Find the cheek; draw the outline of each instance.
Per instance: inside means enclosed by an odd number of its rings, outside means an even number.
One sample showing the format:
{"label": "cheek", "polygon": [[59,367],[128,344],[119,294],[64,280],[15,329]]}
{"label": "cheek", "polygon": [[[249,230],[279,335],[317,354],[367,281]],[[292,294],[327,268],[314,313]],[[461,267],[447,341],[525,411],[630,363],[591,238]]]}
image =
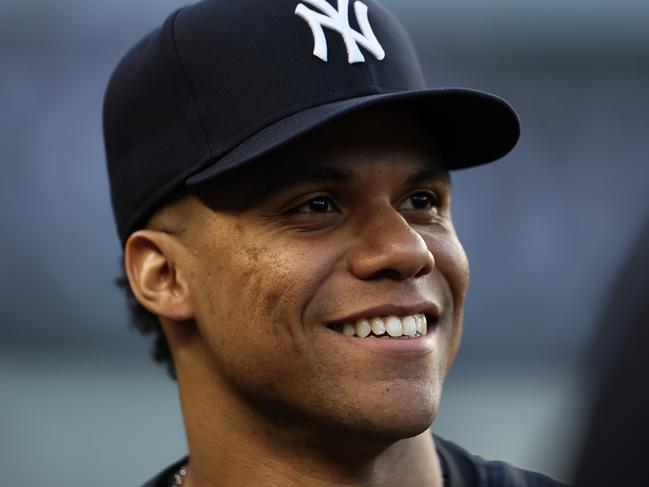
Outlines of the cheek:
{"label": "cheek", "polygon": [[234,227],[229,230],[227,241],[221,239],[200,249],[196,259],[199,278],[195,282],[196,295],[197,321],[202,336],[208,344],[220,370],[230,377],[258,382],[279,374],[290,374],[299,355],[306,347],[303,319],[304,310],[316,290],[326,265],[322,256],[314,255],[294,243],[288,244],[276,236],[261,237],[245,229]]}
{"label": "cheek", "polygon": [[435,259],[435,264],[448,283],[452,294],[454,307],[461,311],[463,306],[469,283],[470,272],[468,258],[455,232],[449,232],[441,238],[435,237],[427,239],[428,245]]}
{"label": "cheek", "polygon": [[449,278],[456,302],[456,305],[463,305],[468,288],[470,277],[470,267],[466,253],[458,238],[456,237],[448,244],[445,254],[444,252],[445,259],[448,263],[449,271]]}
{"label": "cheek", "polygon": [[459,348],[462,336],[464,304],[469,284],[470,270],[467,256],[456,234],[452,231],[443,238],[434,238],[429,241],[429,247],[435,258],[436,267],[447,282],[450,292],[450,316],[452,327],[448,330],[447,341],[447,355],[446,360],[448,369],[453,361]]}

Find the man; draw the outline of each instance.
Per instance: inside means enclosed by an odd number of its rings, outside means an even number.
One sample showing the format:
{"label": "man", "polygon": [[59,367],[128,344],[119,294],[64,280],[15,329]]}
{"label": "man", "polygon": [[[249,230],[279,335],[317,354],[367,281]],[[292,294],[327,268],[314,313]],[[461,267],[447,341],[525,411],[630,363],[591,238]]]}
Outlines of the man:
{"label": "man", "polygon": [[509,152],[518,139],[518,121],[512,109],[498,97],[469,90],[426,90],[411,41],[394,18],[374,1],[274,0],[207,0],[176,12],[123,57],[106,92],[104,123],[113,206],[124,253],[125,274],[141,315],[156,319],[143,327],[157,332],[157,357],[167,359],[178,383],[190,455],[152,480],[147,486],[358,486],[557,485],[547,478],[498,463],[488,463],[427,432],[438,410],[443,381],[459,347],[469,273],[467,260],[451,221],[449,170],[491,162]]}

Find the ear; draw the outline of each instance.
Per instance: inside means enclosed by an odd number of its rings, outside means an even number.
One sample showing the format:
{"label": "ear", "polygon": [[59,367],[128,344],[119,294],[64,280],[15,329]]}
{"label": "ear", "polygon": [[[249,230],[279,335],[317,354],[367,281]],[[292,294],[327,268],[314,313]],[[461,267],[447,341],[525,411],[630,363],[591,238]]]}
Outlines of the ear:
{"label": "ear", "polygon": [[186,278],[187,270],[183,268],[182,263],[187,261],[189,254],[181,243],[173,236],[166,233],[152,230],[140,230],[132,234],[127,241],[124,252],[125,260],[125,267],[130,286],[138,302],[153,314],[175,321],[186,321],[194,318],[193,308],[189,286]]}

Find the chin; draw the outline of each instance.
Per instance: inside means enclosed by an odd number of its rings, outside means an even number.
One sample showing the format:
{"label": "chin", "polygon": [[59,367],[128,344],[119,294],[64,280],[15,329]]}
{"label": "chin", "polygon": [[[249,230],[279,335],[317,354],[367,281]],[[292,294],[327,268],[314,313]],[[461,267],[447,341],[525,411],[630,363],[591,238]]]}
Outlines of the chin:
{"label": "chin", "polygon": [[424,432],[430,428],[437,415],[441,388],[433,387],[421,390],[403,387],[391,387],[390,389],[384,388],[380,394],[365,396],[360,408],[353,408],[355,413],[345,421],[349,430],[369,439],[392,442],[416,436]]}
{"label": "chin", "polygon": [[435,418],[435,413],[415,418],[404,418],[402,417],[375,423],[370,428],[361,433],[362,436],[373,439],[375,441],[390,442],[390,443],[417,436],[428,430],[431,426]]}

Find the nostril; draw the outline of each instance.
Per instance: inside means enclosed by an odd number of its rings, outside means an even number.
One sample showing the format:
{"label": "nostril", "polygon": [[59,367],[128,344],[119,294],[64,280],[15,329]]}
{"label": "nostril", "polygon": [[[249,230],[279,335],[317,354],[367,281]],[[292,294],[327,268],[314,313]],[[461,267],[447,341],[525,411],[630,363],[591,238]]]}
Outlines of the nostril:
{"label": "nostril", "polygon": [[390,212],[382,211],[376,213],[382,221],[375,221],[371,218],[361,231],[358,238],[347,254],[347,261],[350,271],[359,278],[365,280],[381,278],[388,278],[394,280],[402,280],[424,275],[433,271],[436,262],[425,239],[398,212]]}
{"label": "nostril", "polygon": [[383,269],[375,273],[372,277],[376,279],[387,278],[387,279],[398,280],[402,279],[402,276],[400,272],[396,270],[387,268],[389,269]]}
{"label": "nostril", "polygon": [[421,277],[426,275],[430,273],[432,269],[429,268],[425,266],[421,268],[419,272],[416,273],[414,277]]}
{"label": "nostril", "polygon": [[426,248],[426,253],[423,264],[419,271],[415,275],[415,277],[419,277],[427,274],[432,272],[435,266],[435,259],[431,251]]}

